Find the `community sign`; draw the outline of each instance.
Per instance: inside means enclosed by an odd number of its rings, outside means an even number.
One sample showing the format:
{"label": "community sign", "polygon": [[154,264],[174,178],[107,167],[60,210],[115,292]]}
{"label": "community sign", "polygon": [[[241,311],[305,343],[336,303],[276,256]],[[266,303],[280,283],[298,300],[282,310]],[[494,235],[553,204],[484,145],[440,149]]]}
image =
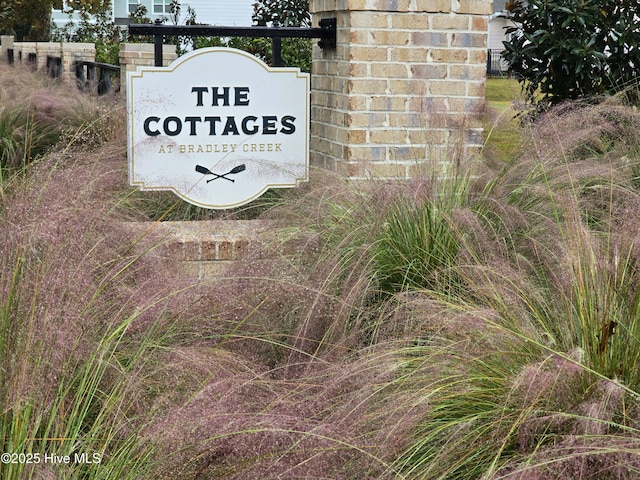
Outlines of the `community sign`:
{"label": "community sign", "polygon": [[207,48],[196,50],[178,59],[167,67],[141,67],[135,72],[127,72],[128,152],[130,184],[145,190],[171,190],[183,199],[198,206],[215,209],[232,208],[252,201],[271,188],[296,186],[299,182],[308,180],[309,98],[309,75],[296,68],[271,68],[254,56],[239,50],[227,48]]}

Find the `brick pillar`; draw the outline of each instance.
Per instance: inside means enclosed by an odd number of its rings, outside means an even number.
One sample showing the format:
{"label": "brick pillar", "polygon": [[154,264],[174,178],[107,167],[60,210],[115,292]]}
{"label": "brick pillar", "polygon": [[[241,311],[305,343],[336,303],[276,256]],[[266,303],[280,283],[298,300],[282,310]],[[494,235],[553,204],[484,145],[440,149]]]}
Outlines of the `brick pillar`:
{"label": "brick pillar", "polygon": [[63,81],[69,83],[70,85],[74,85],[76,81],[76,72],[73,63],[76,61],[95,61],[96,50],[94,43],[69,43],[65,42],[61,44],[62,74]]}
{"label": "brick pillar", "polygon": [[47,57],[61,57],[61,43],[57,42],[36,42],[37,70],[46,75],[47,73]]}
{"label": "brick pillar", "polygon": [[9,59],[8,54],[8,50],[14,48],[14,35],[0,35],[0,61],[5,62],[3,63],[8,63]]}
{"label": "brick pillar", "polygon": [[[124,43],[120,45],[120,51],[119,55],[121,70],[121,91],[126,91],[126,72],[136,72],[138,66],[155,66],[154,44],[130,43]],[[177,58],[176,49],[176,45],[163,45],[163,66],[167,66]]]}
{"label": "brick pillar", "polygon": [[469,158],[481,149],[482,135],[479,114],[484,104],[488,26],[488,16],[492,11],[492,0],[311,0],[310,7],[315,25],[322,18],[336,17],[338,26],[336,51],[324,51],[314,46],[312,71],[311,130],[311,164],[337,170],[350,178],[386,177],[409,178],[418,175],[426,165],[448,164]]}

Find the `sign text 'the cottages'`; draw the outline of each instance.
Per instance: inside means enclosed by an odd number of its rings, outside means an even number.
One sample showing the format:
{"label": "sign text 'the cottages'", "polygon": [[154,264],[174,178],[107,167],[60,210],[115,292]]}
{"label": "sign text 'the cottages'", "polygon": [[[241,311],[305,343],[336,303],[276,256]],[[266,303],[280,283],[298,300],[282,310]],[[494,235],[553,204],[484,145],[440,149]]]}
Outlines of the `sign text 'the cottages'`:
{"label": "sign text 'the cottages'", "polygon": [[242,205],[258,197],[271,187],[293,187],[308,177],[309,76],[295,68],[271,68],[255,57],[242,51],[224,48],[207,48],[193,51],[167,67],[143,67],[127,74],[129,182],[145,190],[171,190],[186,201],[202,207],[221,209]]}

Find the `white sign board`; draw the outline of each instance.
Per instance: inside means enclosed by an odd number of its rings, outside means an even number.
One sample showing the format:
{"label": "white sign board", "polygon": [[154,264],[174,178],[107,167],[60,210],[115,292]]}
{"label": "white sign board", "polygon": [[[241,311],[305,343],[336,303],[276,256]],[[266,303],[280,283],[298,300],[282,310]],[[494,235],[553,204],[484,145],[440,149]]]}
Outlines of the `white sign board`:
{"label": "white sign board", "polygon": [[222,209],[242,205],[262,195],[268,188],[296,186],[299,182],[308,180],[309,98],[309,75],[296,68],[271,68],[255,57],[243,51],[226,48],[207,48],[196,50],[178,59],[168,67],[141,67],[135,72],[127,72],[128,147],[130,184],[145,190],[171,190],[188,202],[205,208]]}

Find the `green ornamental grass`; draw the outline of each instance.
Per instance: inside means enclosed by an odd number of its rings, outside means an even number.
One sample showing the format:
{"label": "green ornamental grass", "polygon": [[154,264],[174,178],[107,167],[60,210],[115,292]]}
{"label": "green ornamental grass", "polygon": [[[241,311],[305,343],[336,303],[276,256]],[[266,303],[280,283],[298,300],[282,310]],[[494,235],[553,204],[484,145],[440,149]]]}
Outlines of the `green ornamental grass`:
{"label": "green ornamental grass", "polygon": [[0,478],[127,479],[247,478],[482,479],[635,479],[640,472],[639,344],[640,251],[638,247],[638,113],[619,96],[597,105],[561,105],[522,127],[518,157],[477,159],[474,169],[441,179],[438,172],[406,182],[374,179],[359,185],[320,171],[312,173],[312,183],[269,199],[251,216],[283,228],[255,247],[257,256],[239,260],[217,277],[200,279],[167,253],[176,248],[159,221],[181,218],[175,199],[151,201],[128,188],[122,98],[109,103],[79,96],[91,118],[72,127],[2,180],[0,244],[0,450],[52,460],[35,464],[6,461],[0,465]]}

